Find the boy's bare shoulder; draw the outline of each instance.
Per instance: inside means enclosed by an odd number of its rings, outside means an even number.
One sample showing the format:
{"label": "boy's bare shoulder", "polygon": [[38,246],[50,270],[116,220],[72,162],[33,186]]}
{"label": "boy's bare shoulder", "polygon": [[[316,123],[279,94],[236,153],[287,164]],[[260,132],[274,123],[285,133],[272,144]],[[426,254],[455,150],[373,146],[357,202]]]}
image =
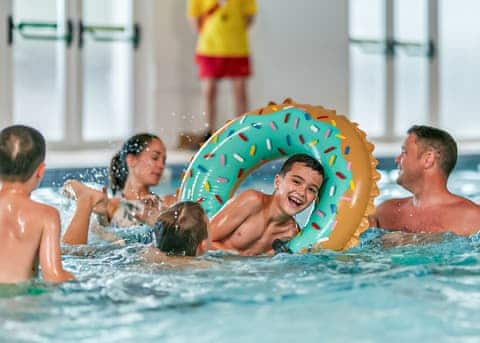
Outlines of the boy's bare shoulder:
{"label": "boy's bare shoulder", "polygon": [[55,220],[59,218],[59,214],[58,210],[51,206],[32,200],[28,206],[30,210],[31,208],[32,214],[36,215],[41,214],[38,219],[41,220]]}
{"label": "boy's bare shoulder", "polygon": [[266,199],[267,195],[259,191],[253,189],[249,189],[242,192],[233,198],[232,201],[239,206],[251,209],[251,208],[255,208],[262,207]]}

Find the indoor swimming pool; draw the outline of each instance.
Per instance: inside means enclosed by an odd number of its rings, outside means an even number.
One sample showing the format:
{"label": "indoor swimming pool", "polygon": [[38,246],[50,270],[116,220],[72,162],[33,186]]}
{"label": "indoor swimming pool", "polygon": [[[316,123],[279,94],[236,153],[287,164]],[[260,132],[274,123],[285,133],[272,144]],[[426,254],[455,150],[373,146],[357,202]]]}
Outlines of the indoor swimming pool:
{"label": "indoor swimming pool", "polygon": [[[48,285],[38,281],[14,287],[2,286],[0,293],[0,328],[2,339],[11,342],[191,342],[249,342],[354,341],[363,342],[402,342],[406,341],[477,342],[480,329],[480,289],[480,236],[460,237],[449,234],[430,237],[420,235],[407,237],[413,244],[391,247],[392,236],[379,229],[369,229],[362,237],[360,246],[345,252],[324,251],[310,255],[293,255],[281,254],[274,257],[245,258],[212,251],[201,258],[201,265],[178,268],[163,264],[147,264],[141,257],[142,244],[114,245],[93,239],[89,247],[65,248],[64,267],[76,275],[77,280],[56,286]],[[455,172],[450,179],[450,189],[475,201],[480,202],[480,173],[475,167]],[[61,211],[64,228],[72,215],[73,204],[62,196],[58,188],[51,185],[36,190],[33,197],[57,207]],[[253,187],[269,192],[277,165],[268,165],[247,179],[242,188]],[[394,182],[396,174],[395,170],[382,172],[381,195],[376,201],[405,194]],[[171,168],[170,179],[163,182],[156,190],[160,193],[174,192],[179,183],[178,174],[180,168]],[[89,181],[103,182],[104,170],[79,172]],[[64,181],[57,174],[57,187]],[[300,223],[309,214],[298,217]]]}

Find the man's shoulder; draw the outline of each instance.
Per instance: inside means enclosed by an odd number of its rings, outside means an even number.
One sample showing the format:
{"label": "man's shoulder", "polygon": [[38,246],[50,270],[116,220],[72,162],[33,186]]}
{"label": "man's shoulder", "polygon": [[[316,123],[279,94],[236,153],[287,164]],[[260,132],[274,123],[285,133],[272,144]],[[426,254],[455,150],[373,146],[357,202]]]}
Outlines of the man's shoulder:
{"label": "man's shoulder", "polygon": [[377,207],[377,211],[385,210],[389,210],[392,208],[397,208],[401,206],[409,204],[412,200],[412,197],[407,197],[403,198],[394,198],[386,200],[379,205]]}

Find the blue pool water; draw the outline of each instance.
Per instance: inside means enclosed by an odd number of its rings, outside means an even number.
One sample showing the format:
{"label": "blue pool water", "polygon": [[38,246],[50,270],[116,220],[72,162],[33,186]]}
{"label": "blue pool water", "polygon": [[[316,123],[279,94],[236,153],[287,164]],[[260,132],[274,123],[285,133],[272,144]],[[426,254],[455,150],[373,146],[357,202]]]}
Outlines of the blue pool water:
{"label": "blue pool water", "polygon": [[[212,252],[201,258],[207,266],[176,268],[166,265],[144,263],[139,254],[142,248],[139,244],[120,247],[97,241],[87,248],[66,249],[63,265],[77,276],[77,280],[53,287],[38,281],[15,287],[0,287],[0,342],[160,342],[307,342],[311,341],[332,342],[403,342],[407,341],[444,342],[479,342],[480,335],[480,236],[458,237],[448,234],[433,239],[421,236],[409,237],[419,243],[385,249],[386,236],[382,230],[370,229],[363,235],[360,246],[345,252],[324,251],[314,255],[278,255],[272,258],[242,258]],[[473,170],[457,172],[453,175],[449,188],[476,201],[480,201],[480,172]],[[34,197],[60,208],[64,222],[68,221],[72,211],[72,204],[60,195],[57,188],[47,187],[35,191]],[[383,199],[404,194],[394,183],[395,172],[383,172],[380,184]],[[241,186],[271,191],[271,174],[257,175]],[[159,192],[172,192],[178,184],[178,178],[160,185]]]}

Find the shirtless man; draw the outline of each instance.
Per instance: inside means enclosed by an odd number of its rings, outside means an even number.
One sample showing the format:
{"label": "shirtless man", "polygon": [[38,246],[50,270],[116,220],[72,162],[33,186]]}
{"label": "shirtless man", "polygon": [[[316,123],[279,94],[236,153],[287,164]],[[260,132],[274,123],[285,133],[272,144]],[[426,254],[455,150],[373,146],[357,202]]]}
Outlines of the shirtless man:
{"label": "shirtless man", "polygon": [[396,159],[400,171],[398,176],[397,183],[412,193],[411,197],[396,199],[391,199],[384,202],[377,208],[376,213],[369,218],[371,226],[378,227],[389,230],[398,230],[413,233],[423,232],[427,233],[452,232],[458,235],[470,235],[480,230],[480,206],[467,199],[450,193],[447,188],[447,180],[456,163],[457,157],[457,146],[455,140],[446,132],[429,126],[413,126],[408,131],[408,135],[403,145],[401,153]]}
{"label": "shirtless man", "polygon": [[72,275],[63,269],[61,260],[60,239],[60,219],[58,211],[52,207],[31,200],[30,194],[38,185],[45,172],[45,142],[43,136],[35,129],[24,126],[17,125],[3,129],[0,133],[0,180],[2,184],[0,192],[0,283],[17,283],[29,280],[35,274],[39,260],[44,281],[59,282],[73,279]]}
{"label": "shirtless man", "polygon": [[254,190],[246,190],[230,200],[224,206],[212,219],[209,230],[213,249],[230,250],[236,251],[243,255],[256,255],[264,253],[272,253],[272,243],[277,239],[288,240],[294,237],[299,231],[298,225],[293,216],[304,210],[316,199],[323,180],[324,173],[323,168],[317,160],[308,155],[300,154],[290,157],[283,165],[279,174],[275,176],[274,185],[274,194],[267,194]]}

